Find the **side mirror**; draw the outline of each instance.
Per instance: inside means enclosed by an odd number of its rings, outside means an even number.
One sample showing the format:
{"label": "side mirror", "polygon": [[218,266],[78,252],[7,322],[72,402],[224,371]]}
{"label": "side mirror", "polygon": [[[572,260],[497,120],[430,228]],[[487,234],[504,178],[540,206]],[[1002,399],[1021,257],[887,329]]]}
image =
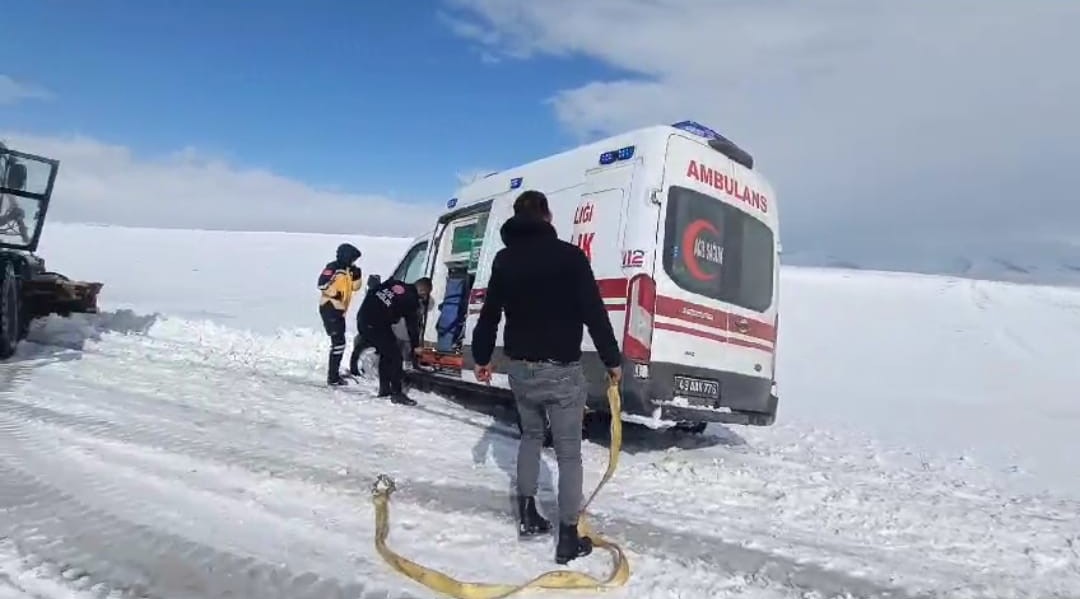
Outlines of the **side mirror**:
{"label": "side mirror", "polygon": [[9,189],[21,190],[25,187],[27,176],[27,170],[25,165],[21,163],[16,162],[9,163],[3,186]]}

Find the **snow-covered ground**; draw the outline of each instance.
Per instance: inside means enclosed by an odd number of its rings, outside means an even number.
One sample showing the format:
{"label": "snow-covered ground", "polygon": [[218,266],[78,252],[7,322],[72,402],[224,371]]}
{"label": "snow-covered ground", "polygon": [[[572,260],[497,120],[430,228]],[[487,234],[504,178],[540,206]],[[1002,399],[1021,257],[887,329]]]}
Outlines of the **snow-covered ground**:
{"label": "snow-covered ground", "polygon": [[[16,359],[0,368],[0,598],[74,596],[233,597],[428,597],[432,594],[392,572],[374,551],[370,483],[382,471],[397,478],[390,544],[405,555],[465,579],[518,581],[554,567],[552,542],[518,544],[514,535],[509,493],[516,443],[511,426],[433,395],[418,394],[419,408],[396,407],[373,397],[372,387],[333,392],[320,387],[327,344],[316,315],[314,279],[341,236],[143,230],[54,224],[47,228],[41,251],[51,267],[74,277],[105,281],[102,315],[38,322]],[[630,598],[661,597],[1068,597],[1080,595],[1080,471],[1070,465],[1080,453],[1080,368],[1080,291],[913,275],[788,268],[782,274],[779,422],[767,428],[713,426],[701,437],[631,428],[617,476],[595,503],[596,526],[627,549],[633,571],[628,587],[605,595]],[[409,241],[356,238],[365,271],[386,274]],[[591,442],[585,451],[587,484],[594,485],[605,466],[606,448]],[[541,492],[550,511],[555,460],[548,454]],[[608,562],[600,551],[579,566],[601,575]]]}

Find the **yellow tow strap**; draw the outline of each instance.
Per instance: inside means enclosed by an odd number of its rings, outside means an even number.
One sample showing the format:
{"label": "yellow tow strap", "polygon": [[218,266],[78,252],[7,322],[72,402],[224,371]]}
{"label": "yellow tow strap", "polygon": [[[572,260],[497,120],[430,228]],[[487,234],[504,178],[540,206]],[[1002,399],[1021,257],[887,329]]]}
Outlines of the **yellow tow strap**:
{"label": "yellow tow strap", "polygon": [[378,552],[390,566],[407,577],[437,592],[459,599],[497,599],[528,589],[596,590],[601,591],[624,585],[630,576],[629,563],[621,548],[591,530],[585,518],[585,510],[612,476],[617,466],[622,437],[621,398],[617,385],[610,385],[607,393],[611,414],[609,460],[607,470],[594,491],[580,511],[578,525],[579,534],[590,539],[594,547],[606,549],[613,556],[613,569],[606,579],[600,580],[582,572],[567,570],[548,571],[522,584],[467,582],[457,580],[443,573],[418,564],[396,553],[388,547],[386,541],[389,531],[389,499],[395,488],[394,480],[384,474],[378,475],[373,488],[373,500],[375,508],[375,545]]}

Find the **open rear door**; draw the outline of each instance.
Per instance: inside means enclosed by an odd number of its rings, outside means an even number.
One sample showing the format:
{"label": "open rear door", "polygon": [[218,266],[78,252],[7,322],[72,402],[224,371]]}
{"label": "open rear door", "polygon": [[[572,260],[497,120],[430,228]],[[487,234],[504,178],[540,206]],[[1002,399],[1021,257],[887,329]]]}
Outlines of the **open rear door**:
{"label": "open rear door", "polygon": [[[491,274],[491,267],[495,254],[504,247],[500,233],[500,228],[513,215],[513,202],[510,191],[493,198],[490,210],[487,215],[486,226],[479,244],[475,247],[471,256],[470,266],[475,276],[468,300],[468,310],[465,325],[464,344],[470,345],[474,328],[477,324],[480,311],[484,301],[485,293]],[[495,346],[502,347],[502,327],[498,327]]]}

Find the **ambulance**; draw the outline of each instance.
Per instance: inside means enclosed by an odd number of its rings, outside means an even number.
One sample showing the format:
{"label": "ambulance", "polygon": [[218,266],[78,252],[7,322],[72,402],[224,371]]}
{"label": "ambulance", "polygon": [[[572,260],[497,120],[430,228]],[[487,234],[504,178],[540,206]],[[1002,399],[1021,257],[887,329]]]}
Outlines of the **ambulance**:
{"label": "ambulance", "polygon": [[[500,322],[493,365],[496,373],[490,385],[475,380],[470,345],[496,253],[503,247],[499,228],[511,216],[514,199],[527,188],[545,192],[559,237],[580,247],[590,261],[623,355],[622,419],[659,428],[675,427],[700,433],[709,422],[764,426],[774,423],[778,401],[775,380],[780,246],[776,194],[768,181],[753,168],[753,157],[729,140],[701,123],[685,121],[633,130],[481,178],[460,188],[427,234],[416,238],[390,276],[410,283],[423,275],[432,278],[433,291],[421,319],[423,355],[407,374],[410,383],[490,394],[511,401],[501,350],[504,315]],[[586,330],[582,348],[589,389],[588,409],[606,413],[606,373]]]}

